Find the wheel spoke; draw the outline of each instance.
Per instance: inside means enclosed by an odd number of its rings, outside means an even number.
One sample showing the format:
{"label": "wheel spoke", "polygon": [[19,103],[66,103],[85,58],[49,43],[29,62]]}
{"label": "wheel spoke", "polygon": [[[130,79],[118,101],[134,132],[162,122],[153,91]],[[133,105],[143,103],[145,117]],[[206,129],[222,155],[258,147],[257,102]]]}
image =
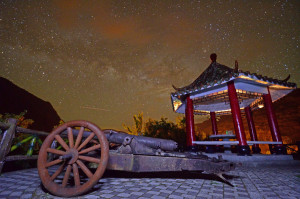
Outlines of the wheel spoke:
{"label": "wheel spoke", "polygon": [[95,158],[87,156],[78,156],[79,159],[87,161],[96,163],[100,163],[100,159]]}
{"label": "wheel spoke", "polygon": [[60,155],[65,155],[66,153],[67,152],[63,151],[51,148],[47,148],[47,152]]}
{"label": "wheel spoke", "polygon": [[93,151],[102,147],[100,146],[102,145],[98,144],[96,145],[95,145],[86,149],[83,150],[78,153],[81,154],[87,153],[91,151]]}
{"label": "wheel spoke", "polygon": [[56,140],[57,140],[66,151],[70,149],[69,148],[67,144],[65,142],[59,135],[55,135]]}
{"label": "wheel spoke", "polygon": [[95,144],[99,144],[99,141],[93,139],[92,141],[91,139],[91,143]]}
{"label": "wheel spoke", "polygon": [[68,130],[68,134],[69,144],[70,148],[73,148],[74,146],[74,141],[72,129],[73,128],[69,127],[66,129]]}
{"label": "wheel spoke", "polygon": [[95,135],[96,134],[92,132],[88,137],[89,138],[85,138],[87,139],[79,146],[77,150],[79,151],[91,140],[92,140]]}
{"label": "wheel spoke", "polygon": [[71,165],[68,165],[63,179],[62,186],[62,187],[66,187],[71,171],[71,167],[72,169]]}
{"label": "wheel spoke", "polygon": [[65,163],[63,163],[56,171],[51,177],[50,179],[53,181],[63,170],[65,167]]}
{"label": "wheel spoke", "polygon": [[86,167],[82,161],[78,160],[76,162],[87,176],[90,178],[92,178],[93,175],[91,171]]}
{"label": "wheel spoke", "polygon": [[80,186],[80,179],[79,174],[78,167],[76,163],[74,163],[73,166],[73,172],[74,178],[75,186]]}
{"label": "wheel spoke", "polygon": [[76,142],[74,147],[76,150],[79,145],[81,141],[84,131],[84,127],[81,127],[77,137]]}
{"label": "wheel spoke", "polygon": [[45,168],[46,166],[46,168],[54,165],[62,162],[62,160],[60,159],[56,159],[56,160],[46,163]]}

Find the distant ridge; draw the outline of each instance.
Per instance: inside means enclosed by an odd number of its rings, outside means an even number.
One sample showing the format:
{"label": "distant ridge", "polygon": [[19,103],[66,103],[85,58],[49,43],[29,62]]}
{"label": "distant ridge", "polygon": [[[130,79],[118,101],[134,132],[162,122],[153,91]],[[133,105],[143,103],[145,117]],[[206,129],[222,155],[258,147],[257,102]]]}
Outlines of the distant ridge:
{"label": "distant ridge", "polygon": [[59,116],[51,104],[37,97],[25,90],[12,83],[12,82],[0,76],[0,114],[10,113],[17,114],[22,113],[25,109],[27,112],[25,118],[34,120],[34,123],[30,127],[30,129],[40,130],[42,131],[51,132],[54,126],[58,124],[60,120]]}

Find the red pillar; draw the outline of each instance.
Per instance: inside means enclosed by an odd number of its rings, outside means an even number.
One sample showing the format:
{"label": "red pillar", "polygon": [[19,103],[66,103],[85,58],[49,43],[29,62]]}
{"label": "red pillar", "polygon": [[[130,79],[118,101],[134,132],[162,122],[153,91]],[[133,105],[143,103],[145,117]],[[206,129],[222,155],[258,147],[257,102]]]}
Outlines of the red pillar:
{"label": "red pillar", "polygon": [[194,122],[194,117],[193,102],[190,98],[190,96],[187,96],[186,101],[185,118],[186,116],[186,124],[187,142],[187,148],[190,150],[195,150],[195,144],[191,143],[194,141],[195,141],[195,137]]}
{"label": "red pillar", "polygon": [[[273,141],[280,142],[282,142],[281,134],[280,133],[278,124],[274,109],[273,107],[272,100],[269,89],[268,87],[268,94],[264,94],[263,96],[265,109],[267,114],[268,120],[269,125]],[[275,153],[280,154],[285,154],[286,152],[285,147],[282,145],[284,144],[280,144],[275,146]]]}
{"label": "red pillar", "polygon": [[212,125],[212,131],[214,135],[217,135],[218,133],[217,124],[216,120],[216,116],[215,112],[210,112],[211,121]]}
{"label": "red pillar", "polygon": [[[252,141],[258,141],[255,125],[253,119],[251,108],[249,106],[244,108],[248,124],[249,132],[250,132],[250,136]],[[260,153],[261,150],[258,144],[254,144],[253,146],[252,144],[252,152],[255,153]]]}
{"label": "red pillar", "polygon": [[227,83],[228,88],[228,92],[230,103],[233,120],[235,131],[236,136],[239,142],[238,150],[238,154],[241,155],[250,155],[250,149],[248,145],[247,144],[245,133],[240,110],[239,103],[236,91],[235,86],[233,81],[231,81]]}

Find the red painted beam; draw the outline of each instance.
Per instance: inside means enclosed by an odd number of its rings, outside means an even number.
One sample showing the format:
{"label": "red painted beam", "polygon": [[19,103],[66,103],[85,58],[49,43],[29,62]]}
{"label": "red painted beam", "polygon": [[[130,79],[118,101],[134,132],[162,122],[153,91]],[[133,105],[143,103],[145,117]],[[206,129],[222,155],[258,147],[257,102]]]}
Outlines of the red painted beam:
{"label": "red painted beam", "polygon": [[216,116],[215,112],[210,112],[211,121],[212,125],[212,131],[213,135],[217,135],[218,134],[218,130],[217,125]]}
{"label": "red painted beam", "polygon": [[[251,140],[252,141],[258,141],[257,135],[254,122],[253,119],[251,108],[248,106],[249,107],[245,107],[245,110],[244,108],[246,116],[249,129]],[[256,143],[255,145],[257,145]]]}
{"label": "red painted beam", "polygon": [[246,138],[243,124],[241,114],[239,103],[236,91],[235,86],[233,81],[231,81],[227,83],[228,88],[228,92],[230,103],[233,120],[235,131],[236,136],[239,142],[239,145],[242,146],[248,146],[246,140]]}
{"label": "red painted beam", "polygon": [[190,96],[189,95],[186,99],[186,107],[185,111],[186,123],[187,143],[187,147],[191,147],[196,145],[191,142],[195,141],[195,137],[194,122],[194,117],[193,102],[190,98]]}
{"label": "red painted beam", "polygon": [[[265,109],[267,114],[268,120],[273,141],[280,142],[282,142],[281,134],[280,133],[278,124],[274,109],[273,107],[272,100],[269,90],[269,87],[268,89],[268,94],[264,94],[263,96]],[[280,146],[282,146],[281,144]]]}
{"label": "red painted beam", "polygon": [[[253,141],[258,141],[256,130],[253,118],[252,112],[250,107],[249,106],[244,108],[247,120],[249,130],[251,139]],[[258,144],[254,144],[252,147],[253,154],[254,153],[260,153],[261,149],[260,149]]]}

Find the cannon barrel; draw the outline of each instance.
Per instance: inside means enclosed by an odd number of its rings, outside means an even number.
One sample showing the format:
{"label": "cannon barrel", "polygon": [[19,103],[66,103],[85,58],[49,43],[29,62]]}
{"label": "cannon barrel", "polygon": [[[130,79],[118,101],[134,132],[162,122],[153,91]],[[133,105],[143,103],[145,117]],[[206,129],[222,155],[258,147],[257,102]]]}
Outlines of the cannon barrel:
{"label": "cannon barrel", "polygon": [[[178,148],[178,143],[172,140],[171,140],[156,138],[141,136],[136,136],[110,129],[106,129],[102,131],[105,133],[105,134],[108,141],[114,143],[118,144],[122,144],[123,143],[125,138],[132,138],[136,139],[139,143],[154,149],[160,149],[166,151],[173,151]],[[83,136],[83,137],[87,137],[92,133],[88,131],[84,131]],[[75,129],[73,129],[73,133],[76,137],[78,134],[79,130]],[[67,135],[67,131],[65,131],[61,134],[66,137]]]}
{"label": "cannon barrel", "polygon": [[144,145],[154,149],[161,149],[165,151],[174,151],[178,146],[177,142],[176,142],[172,140],[163,139],[147,137],[143,136],[137,136],[128,134],[123,132],[119,132],[114,130],[108,129],[104,130],[103,130],[109,142],[118,143],[116,144],[121,144],[123,143],[125,138],[132,138],[136,139],[139,143],[144,144]]}

